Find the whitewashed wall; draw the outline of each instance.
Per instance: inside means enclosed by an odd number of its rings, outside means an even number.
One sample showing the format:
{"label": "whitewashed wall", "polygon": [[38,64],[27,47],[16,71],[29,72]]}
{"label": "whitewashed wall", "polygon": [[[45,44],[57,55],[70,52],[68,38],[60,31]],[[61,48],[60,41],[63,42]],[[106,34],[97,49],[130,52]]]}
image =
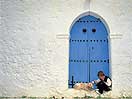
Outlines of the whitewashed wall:
{"label": "whitewashed wall", "polygon": [[[69,47],[68,38],[70,26],[75,18],[81,14],[85,12],[89,11],[89,0],[0,0],[1,4],[1,9],[0,13],[1,17],[0,42],[0,96],[49,96],[53,95],[60,96],[74,96],[86,93],[86,92],[79,91],[77,92],[68,89],[68,55]],[[132,48],[132,0],[91,0],[90,11],[94,12],[98,14],[104,18],[109,26],[110,30],[111,43],[112,71],[113,88],[112,93],[112,97],[125,95],[126,96],[132,96]],[[91,93],[87,93],[89,96]]]}

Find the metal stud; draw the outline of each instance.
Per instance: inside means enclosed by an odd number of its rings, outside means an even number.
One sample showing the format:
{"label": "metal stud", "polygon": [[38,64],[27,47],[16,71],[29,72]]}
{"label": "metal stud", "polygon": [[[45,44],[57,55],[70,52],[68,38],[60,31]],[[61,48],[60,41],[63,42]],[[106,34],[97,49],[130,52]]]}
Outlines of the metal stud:
{"label": "metal stud", "polygon": [[84,33],[88,31],[84,28],[82,31],[83,31]]}
{"label": "metal stud", "polygon": [[101,20],[99,18],[96,20]]}
{"label": "metal stud", "polygon": [[94,29],[93,27],[92,32],[95,33],[96,31],[95,27]]}
{"label": "metal stud", "polygon": [[107,61],[109,64],[109,59]]}
{"label": "metal stud", "polygon": [[99,18],[97,19],[100,23],[101,22]]}

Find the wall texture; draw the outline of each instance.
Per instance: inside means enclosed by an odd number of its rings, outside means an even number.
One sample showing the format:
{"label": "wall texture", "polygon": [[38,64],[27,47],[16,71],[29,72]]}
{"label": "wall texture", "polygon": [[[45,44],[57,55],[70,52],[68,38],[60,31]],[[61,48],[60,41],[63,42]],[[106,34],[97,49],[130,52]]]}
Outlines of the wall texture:
{"label": "wall texture", "polygon": [[0,96],[49,96],[53,95],[60,96],[82,96],[85,94],[91,95],[94,94],[90,92],[78,91],[72,89],[68,89],[68,55],[69,47],[68,38],[70,26],[75,18],[79,15],[90,10],[98,14],[104,18],[109,26],[110,30],[111,46],[111,57],[112,59],[111,64],[111,68],[113,84],[113,89],[111,93],[111,97],[122,96],[132,96],[132,53],[132,26],[132,0],[90,0],[90,7],[89,4],[89,0],[0,0],[1,5],[0,16],[1,14],[0,35]]}

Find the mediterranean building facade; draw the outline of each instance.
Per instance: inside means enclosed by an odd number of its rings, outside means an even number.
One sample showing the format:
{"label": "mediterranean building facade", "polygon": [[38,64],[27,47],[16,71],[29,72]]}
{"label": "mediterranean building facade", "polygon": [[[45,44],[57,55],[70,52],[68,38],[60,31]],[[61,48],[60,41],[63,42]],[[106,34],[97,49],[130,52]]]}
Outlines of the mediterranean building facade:
{"label": "mediterranean building facade", "polygon": [[102,69],[105,73],[105,74],[111,77],[112,81],[112,91],[108,94],[112,97],[132,96],[132,49],[132,16],[132,0],[0,0],[1,5],[0,16],[1,14],[0,45],[0,96],[18,97],[25,96],[34,96],[41,97],[50,96],[67,97],[82,96],[86,95],[91,96],[95,96],[94,92],[80,90],[76,90],[72,88],[75,82],[90,82],[95,79],[97,79],[97,72]]}

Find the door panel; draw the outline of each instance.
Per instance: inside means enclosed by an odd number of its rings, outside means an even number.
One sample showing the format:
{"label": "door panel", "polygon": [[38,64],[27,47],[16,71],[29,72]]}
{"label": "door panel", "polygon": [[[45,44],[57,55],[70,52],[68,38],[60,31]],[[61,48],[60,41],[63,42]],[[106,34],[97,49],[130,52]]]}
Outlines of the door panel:
{"label": "door panel", "polygon": [[69,66],[69,86],[70,88],[74,86],[72,85],[79,82],[87,82],[89,78],[88,73],[89,70],[88,69],[87,62],[88,64],[87,53],[88,53],[87,50],[87,30],[84,29],[86,29],[86,25],[81,23],[82,22],[76,22],[74,26],[71,31],[70,40],[70,48],[69,53],[70,51]]}

